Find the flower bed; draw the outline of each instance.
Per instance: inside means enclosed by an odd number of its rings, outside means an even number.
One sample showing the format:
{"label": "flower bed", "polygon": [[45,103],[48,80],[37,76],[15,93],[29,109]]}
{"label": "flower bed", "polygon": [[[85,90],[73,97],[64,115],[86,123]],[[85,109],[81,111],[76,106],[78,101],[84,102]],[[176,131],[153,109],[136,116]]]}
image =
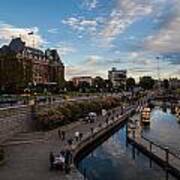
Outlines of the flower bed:
{"label": "flower bed", "polygon": [[75,121],[82,117],[83,117],[89,113],[89,112],[93,112],[100,113],[102,109],[106,109],[107,110],[121,105],[120,98],[114,97],[106,97],[102,98],[99,98],[95,100],[84,101],[80,102],[68,102],[63,105],[59,106],[56,108],[38,112],[36,119],[37,121],[37,127],[42,130],[47,130],[55,128],[62,125],[67,124],[71,122]]}

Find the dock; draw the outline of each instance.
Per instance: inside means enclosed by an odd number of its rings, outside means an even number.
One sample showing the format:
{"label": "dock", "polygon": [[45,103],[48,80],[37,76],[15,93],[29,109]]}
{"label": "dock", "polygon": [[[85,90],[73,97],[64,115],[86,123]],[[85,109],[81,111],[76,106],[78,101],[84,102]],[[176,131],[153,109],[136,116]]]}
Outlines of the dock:
{"label": "dock", "polygon": [[132,145],[132,153],[134,160],[136,156],[136,149],[140,152],[149,157],[149,164],[150,168],[151,168],[153,164],[153,160],[155,162],[166,171],[166,179],[168,179],[169,174],[170,174],[178,179],[180,179],[180,153],[176,152],[161,144],[156,142],[156,141],[146,137],[143,133],[143,129],[141,125],[140,124],[140,116],[137,115],[134,119],[130,119],[130,120],[126,127],[126,131],[127,145],[130,144]]}

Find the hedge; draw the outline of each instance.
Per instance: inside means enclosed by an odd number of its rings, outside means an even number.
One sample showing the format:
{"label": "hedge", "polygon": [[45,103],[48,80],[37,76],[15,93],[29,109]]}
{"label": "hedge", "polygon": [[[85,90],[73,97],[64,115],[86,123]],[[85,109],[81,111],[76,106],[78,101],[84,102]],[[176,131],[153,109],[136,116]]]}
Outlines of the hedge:
{"label": "hedge", "polygon": [[121,105],[120,98],[114,97],[103,97],[105,98],[100,98],[93,100],[77,102],[68,102],[63,105],[60,105],[56,108],[51,109],[38,112],[36,116],[37,128],[43,130],[47,130],[52,129],[65,124],[73,122],[77,120],[82,117],[86,116],[89,112],[93,112],[100,113],[102,109],[106,109],[107,110]]}

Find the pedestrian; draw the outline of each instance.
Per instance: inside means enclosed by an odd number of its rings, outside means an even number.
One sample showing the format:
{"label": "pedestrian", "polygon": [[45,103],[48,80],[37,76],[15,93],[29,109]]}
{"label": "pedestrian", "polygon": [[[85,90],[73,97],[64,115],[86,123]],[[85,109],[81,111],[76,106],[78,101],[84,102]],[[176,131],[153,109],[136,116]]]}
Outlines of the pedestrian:
{"label": "pedestrian", "polygon": [[124,111],[123,113],[124,110],[122,105],[121,108],[121,115],[123,115]]}
{"label": "pedestrian", "polygon": [[65,173],[68,174],[70,170],[71,156],[71,152],[68,150],[66,150],[65,153]]}
{"label": "pedestrian", "polygon": [[102,124],[100,122],[98,126],[100,129],[102,126]]}
{"label": "pedestrian", "polygon": [[83,137],[83,133],[81,132],[79,135],[79,140],[81,141]]}
{"label": "pedestrian", "polygon": [[93,126],[92,128],[91,126],[91,134],[93,134],[94,130]]}
{"label": "pedestrian", "polygon": [[73,143],[73,139],[72,138],[67,141],[69,143],[67,144],[71,146]]}
{"label": "pedestrian", "polygon": [[49,158],[50,166],[50,170],[53,170],[54,166],[54,162],[55,158],[53,153],[51,152],[50,151]]}
{"label": "pedestrian", "polygon": [[108,121],[109,121],[107,117],[105,121],[108,126]]}
{"label": "pedestrian", "polygon": [[62,134],[59,128],[58,133],[59,139],[61,139],[61,134]]}
{"label": "pedestrian", "polygon": [[79,140],[79,131],[76,131],[75,134],[75,138],[77,143]]}
{"label": "pedestrian", "polygon": [[65,139],[65,137],[66,135],[64,130],[63,129],[61,133],[62,137],[61,135],[63,142]]}

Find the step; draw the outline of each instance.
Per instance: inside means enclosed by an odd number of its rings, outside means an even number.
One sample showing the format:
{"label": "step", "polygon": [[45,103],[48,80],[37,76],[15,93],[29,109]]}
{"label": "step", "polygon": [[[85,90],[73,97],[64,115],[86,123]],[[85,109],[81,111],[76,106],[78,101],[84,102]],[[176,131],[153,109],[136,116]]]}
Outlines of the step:
{"label": "step", "polygon": [[38,140],[31,140],[27,141],[29,140],[25,141],[10,141],[3,144],[3,146],[10,146],[16,145],[29,144],[38,143],[42,142],[40,143],[45,142],[47,141],[44,139],[40,139]]}

